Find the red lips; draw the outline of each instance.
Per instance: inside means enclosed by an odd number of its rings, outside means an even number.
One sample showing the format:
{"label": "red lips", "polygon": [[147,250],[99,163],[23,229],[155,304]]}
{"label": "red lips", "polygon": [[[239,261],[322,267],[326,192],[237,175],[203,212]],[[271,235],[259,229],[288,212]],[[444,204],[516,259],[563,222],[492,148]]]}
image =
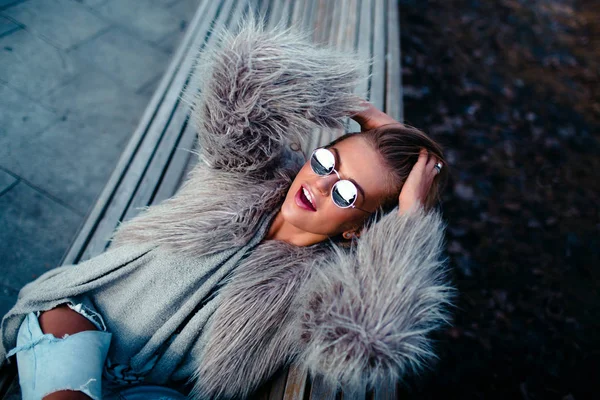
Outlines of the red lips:
{"label": "red lips", "polygon": [[295,201],[298,206],[306,210],[316,212],[316,209],[305,196],[303,191],[303,187],[301,187],[298,191],[295,196]]}

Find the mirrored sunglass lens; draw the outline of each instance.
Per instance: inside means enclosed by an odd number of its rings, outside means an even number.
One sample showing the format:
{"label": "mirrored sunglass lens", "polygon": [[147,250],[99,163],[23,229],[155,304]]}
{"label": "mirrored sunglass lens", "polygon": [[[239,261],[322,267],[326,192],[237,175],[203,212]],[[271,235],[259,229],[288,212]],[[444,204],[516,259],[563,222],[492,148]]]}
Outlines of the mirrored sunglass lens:
{"label": "mirrored sunglass lens", "polygon": [[342,180],[337,182],[334,186],[332,190],[332,196],[335,203],[339,206],[345,208],[349,207],[354,204],[357,197],[357,189],[353,183],[346,180]]}
{"label": "mirrored sunglass lens", "polygon": [[319,175],[327,175],[332,172],[335,165],[335,159],[333,155],[329,150],[325,149],[317,149],[313,154],[311,158],[311,166],[314,172]]}

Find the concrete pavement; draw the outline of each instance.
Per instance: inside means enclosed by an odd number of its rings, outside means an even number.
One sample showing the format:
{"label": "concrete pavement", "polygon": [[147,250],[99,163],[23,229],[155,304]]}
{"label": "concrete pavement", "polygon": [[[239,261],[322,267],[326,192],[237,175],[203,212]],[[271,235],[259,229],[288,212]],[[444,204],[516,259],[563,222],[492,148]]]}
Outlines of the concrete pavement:
{"label": "concrete pavement", "polygon": [[49,269],[56,267],[115,166],[199,3],[199,0],[0,0],[0,315],[4,315],[14,303],[21,287]]}

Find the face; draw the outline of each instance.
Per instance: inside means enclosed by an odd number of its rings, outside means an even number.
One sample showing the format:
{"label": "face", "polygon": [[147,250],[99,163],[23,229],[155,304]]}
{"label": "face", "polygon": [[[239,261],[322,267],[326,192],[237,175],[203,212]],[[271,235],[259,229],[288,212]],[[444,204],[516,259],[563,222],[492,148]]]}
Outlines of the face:
{"label": "face", "polygon": [[[358,195],[354,205],[359,208],[339,208],[333,201],[331,195],[331,190],[333,186],[339,179],[335,173],[322,177],[314,173],[310,165],[310,159],[306,162],[292,183],[281,209],[281,213],[285,221],[300,230],[318,235],[332,236],[360,227],[370,215],[358,209],[374,212],[388,193],[385,177],[387,168],[376,151],[363,139],[357,134],[346,139],[329,148],[335,156],[335,168],[342,179],[350,180],[354,182],[358,190]],[[315,210],[309,209],[298,204],[298,195],[305,188],[309,192],[312,198]]]}

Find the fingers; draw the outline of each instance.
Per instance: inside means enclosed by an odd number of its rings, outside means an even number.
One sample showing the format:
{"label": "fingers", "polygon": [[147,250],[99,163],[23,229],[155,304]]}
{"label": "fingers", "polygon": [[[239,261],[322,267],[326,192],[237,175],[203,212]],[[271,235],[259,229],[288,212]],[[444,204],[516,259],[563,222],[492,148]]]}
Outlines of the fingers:
{"label": "fingers", "polygon": [[435,166],[439,161],[436,156],[430,153],[425,149],[421,149],[419,156],[419,160],[418,162],[422,160],[422,159],[425,160],[424,171],[425,171],[429,174],[435,176],[440,173],[439,172],[437,168]]}

